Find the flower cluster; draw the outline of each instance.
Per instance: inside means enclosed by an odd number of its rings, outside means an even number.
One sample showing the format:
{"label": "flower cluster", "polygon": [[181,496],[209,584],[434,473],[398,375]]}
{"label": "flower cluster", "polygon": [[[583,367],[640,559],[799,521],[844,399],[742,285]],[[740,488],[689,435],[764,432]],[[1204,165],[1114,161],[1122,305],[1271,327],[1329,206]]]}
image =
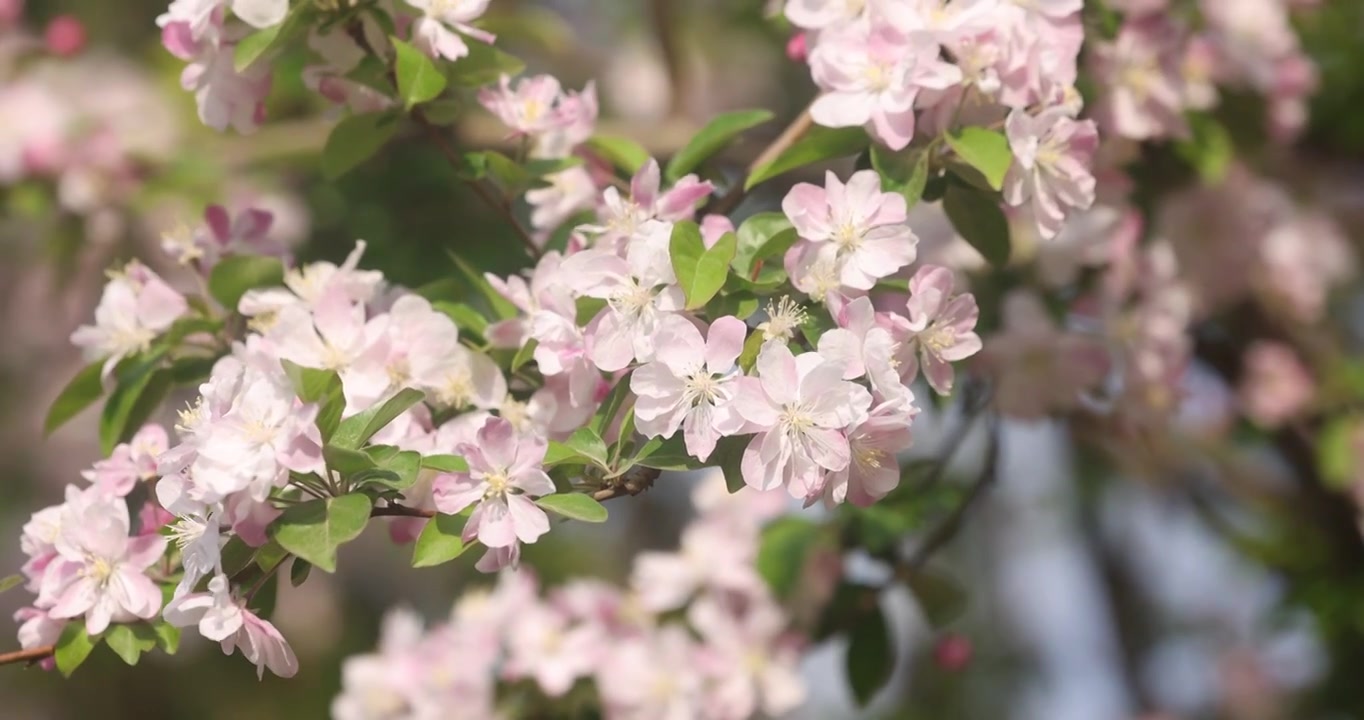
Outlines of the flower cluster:
{"label": "flower cluster", "polygon": [[343,666],[343,690],[331,705],[337,720],[361,720],[446,713],[456,705],[462,717],[494,717],[517,703],[523,713],[543,703],[568,699],[600,708],[606,718],[704,717],[728,720],[780,716],[801,704],[806,692],[796,669],[802,642],[754,569],[759,530],[784,504],[782,497],[746,491],[729,496],[718,473],[697,485],[693,498],[701,514],[687,527],[678,552],[645,552],[635,563],[629,587],[619,588],[594,580],[575,580],[543,591],[529,572],[502,574],[493,588],[467,591],[456,603],[447,621],[424,630],[420,618],[410,611],[392,611],[385,621],[377,653],[350,657]]}

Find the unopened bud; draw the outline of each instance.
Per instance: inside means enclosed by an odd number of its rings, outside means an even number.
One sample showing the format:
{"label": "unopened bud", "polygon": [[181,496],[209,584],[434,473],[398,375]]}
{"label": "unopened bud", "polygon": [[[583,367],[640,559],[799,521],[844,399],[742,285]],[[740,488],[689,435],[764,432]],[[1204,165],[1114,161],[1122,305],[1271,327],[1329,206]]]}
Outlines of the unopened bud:
{"label": "unopened bud", "polygon": [[44,33],[46,47],[52,54],[62,57],[74,56],[84,49],[87,39],[86,31],[82,23],[72,15],[62,15],[53,19],[48,25]]}

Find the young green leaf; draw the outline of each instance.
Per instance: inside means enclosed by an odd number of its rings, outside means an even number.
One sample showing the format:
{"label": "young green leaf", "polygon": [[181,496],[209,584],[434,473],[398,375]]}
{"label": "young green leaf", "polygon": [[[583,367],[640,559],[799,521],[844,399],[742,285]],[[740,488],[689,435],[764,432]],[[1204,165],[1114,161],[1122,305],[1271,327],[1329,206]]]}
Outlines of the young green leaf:
{"label": "young green leaf", "polygon": [[137,360],[129,375],[120,378],[118,383],[105,405],[100,419],[99,434],[102,452],[106,455],[110,454],[116,445],[129,439],[145,422],[169,392],[171,386],[170,375],[158,369],[162,353],[154,352]]}
{"label": "young green leaf", "polygon": [[422,401],[425,396],[423,392],[409,388],[404,388],[388,399],[341,421],[330,441],[333,445],[353,449],[360,448],[375,434],[391,423],[397,417]]}
{"label": "young green leaf", "polygon": [[462,457],[445,454],[437,454],[424,456],[421,461],[421,467],[442,472],[449,473],[468,472],[468,467],[466,460]]}
{"label": "young green leaf", "polygon": [[414,546],[412,561],[412,568],[432,567],[456,559],[476,543],[471,542],[466,544],[462,539],[462,532],[467,519],[457,515],[438,514],[425,524]]}
{"label": "young green leaf", "polygon": [[969,126],[945,136],[946,142],[961,160],[981,173],[994,191],[1000,190],[1013,160],[1013,156],[1007,139],[1002,132]]}
{"label": "young green leaf", "polygon": [[502,75],[515,76],[525,69],[525,64],[519,59],[488,44],[480,42],[467,42],[469,53],[458,61],[448,64],[447,77],[450,84],[463,87],[480,87],[498,82]]}
{"label": "young green leaf", "polygon": [[374,465],[376,473],[368,477],[362,476],[355,479],[356,483],[367,482],[374,482],[399,490],[404,490],[416,483],[422,464],[422,456],[415,451],[405,450],[387,445],[376,445],[365,448],[365,453]]}
{"label": "young green leaf", "polygon": [[157,644],[167,655],[174,655],[178,650],[181,634],[180,629],[163,620],[158,620],[152,626],[152,630],[156,637]]}
{"label": "young green leaf", "polygon": [[857,704],[864,707],[888,681],[895,664],[895,649],[890,640],[889,630],[884,616],[878,606],[874,606],[852,630],[846,654],[846,667],[847,677]]}
{"label": "young green leaf", "polygon": [[589,138],[586,142],[587,149],[622,171],[628,176],[632,176],[640,170],[650,159],[650,154],[643,147],[633,140],[623,137],[599,134]]}
{"label": "young green leaf", "polygon": [[510,364],[510,370],[514,373],[529,362],[533,357],[538,344],[536,340],[532,338],[527,341],[514,355]]}
{"label": "young green leaf", "polygon": [[291,563],[290,572],[290,582],[292,587],[298,587],[305,583],[310,574],[312,568],[312,564],[299,558],[294,558]]}
{"label": "young green leaf", "polygon": [[69,677],[88,657],[100,640],[99,636],[92,638],[87,634],[84,618],[78,618],[67,623],[63,629],[55,646],[54,653],[55,664],[64,677]]}
{"label": "young green leaf", "polygon": [[509,319],[517,317],[520,312],[518,308],[494,289],[485,274],[479,271],[462,257],[452,252],[447,252],[459,272],[465,279],[488,303],[495,316],[499,319]]}
{"label": "young green leaf", "polygon": [[766,110],[745,110],[719,114],[714,118],[693,137],[668,163],[664,176],[668,182],[675,182],[699,166],[707,159],[722,149],[732,140],[746,130],[773,119],[772,113]]}
{"label": "young green leaf", "polygon": [[375,155],[395,134],[399,126],[397,115],[391,111],[351,115],[341,120],[330,133],[323,150],[321,166],[324,179],[334,181]]}
{"label": "young green leaf", "polygon": [[24,580],[23,576],[18,574],[12,574],[0,580],[0,595],[18,586],[23,584]]}
{"label": "young green leaf", "polygon": [[929,172],[929,154],[921,149],[894,152],[875,144],[871,149],[871,159],[873,168],[881,175],[883,190],[898,193],[905,197],[907,206],[911,207],[918,203],[923,195]]}
{"label": "young green leaf", "polygon": [[589,523],[602,523],[609,517],[606,508],[596,500],[582,493],[560,493],[541,497],[535,500],[536,504],[545,509],[565,517]]}
{"label": "young green leaf", "polygon": [[628,374],[618,379],[594,416],[588,426],[593,431],[600,437],[604,435],[612,424],[630,392]]}
{"label": "young green leaf", "polygon": [[736,251],[731,264],[736,274],[746,278],[750,276],[757,261],[783,253],[798,239],[788,218],[782,212],[763,212],[749,217],[738,227]]}
{"label": "young green leaf", "polygon": [[223,259],[213,267],[208,280],[209,293],[228,311],[236,311],[241,297],[249,290],[282,285],[284,280],[284,266],[278,258],[254,255],[234,255]]}
{"label": "young green leaf", "polygon": [[272,526],[272,537],[287,550],[330,574],[336,571],[336,548],[358,536],[367,524],[372,501],[364,494],[354,493],[338,497],[314,500],[289,506]]}
{"label": "young green leaf", "polygon": [[127,664],[131,666],[136,665],[142,653],[152,650],[157,646],[157,637],[151,626],[146,623],[134,623],[130,624],[115,624],[110,626],[103,636],[107,646]]}
{"label": "young green leaf", "polygon": [[99,399],[103,393],[101,378],[103,361],[96,361],[82,369],[65,387],[51,406],[44,422],[44,432],[50,434]]}
{"label": "young green leaf", "polygon": [[675,223],[670,242],[670,252],[673,268],[685,296],[687,309],[696,309],[705,305],[723,286],[728,275],[730,262],[734,259],[738,238],[732,233],[727,233],[718,240],[714,246],[708,249],[704,245],[699,228],[695,223],[684,221]]}
{"label": "young green leaf", "polygon": [[579,455],[602,467],[607,467],[607,449],[601,436],[593,428],[585,427],[577,430],[568,438],[565,444]]}
{"label": "young green leaf", "polygon": [[797,517],[787,516],[778,519],[763,529],[756,563],[758,572],[768,584],[778,599],[785,599],[792,593],[804,571],[809,553],[819,540],[822,530],[821,526],[809,520]]}
{"label": "young green leaf", "polygon": [[855,155],[869,146],[869,140],[863,128],[828,128],[813,125],[804,136],[775,158],[752,171],[744,183],[745,191],[760,183],[789,171],[818,162]]}
{"label": "young green leaf", "polygon": [[233,59],[234,69],[241,74],[258,61],[268,55],[273,54],[288,43],[299,37],[308,26],[316,7],[314,3],[303,2],[294,4],[284,19],[280,24],[254,32],[239,41],[233,51]]}
{"label": "young green leaf", "polygon": [[398,86],[399,96],[404,101],[404,107],[409,110],[415,105],[432,100],[439,96],[447,84],[447,80],[429,57],[411,45],[395,37],[389,38],[396,50],[395,72]]}
{"label": "young green leaf", "polygon": [[955,230],[993,266],[1002,267],[1008,263],[1010,252],[1010,236],[1008,222],[1000,208],[995,197],[982,191],[953,182],[948,188],[943,199],[943,207]]}

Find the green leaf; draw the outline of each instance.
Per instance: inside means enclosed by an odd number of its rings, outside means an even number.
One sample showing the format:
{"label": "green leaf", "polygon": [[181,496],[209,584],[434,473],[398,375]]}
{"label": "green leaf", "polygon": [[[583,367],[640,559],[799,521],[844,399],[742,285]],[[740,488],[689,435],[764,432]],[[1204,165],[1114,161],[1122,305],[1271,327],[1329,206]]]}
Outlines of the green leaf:
{"label": "green leaf", "polygon": [[746,277],[751,276],[756,263],[760,260],[782,254],[798,240],[793,227],[783,212],[763,212],[749,217],[738,227],[736,252],[731,264],[737,274]]}
{"label": "green leaf", "polygon": [[465,543],[462,539],[462,532],[466,522],[466,518],[456,515],[438,514],[425,524],[414,546],[411,566],[415,568],[432,567],[456,559],[476,543]]}
{"label": "green leaf", "polygon": [[282,262],[278,258],[255,255],[235,255],[222,259],[211,271],[208,281],[209,292],[223,307],[230,311],[236,311],[241,298],[248,290],[283,285],[285,272]]}
{"label": "green leaf", "polygon": [[55,664],[64,677],[70,677],[74,672],[88,657],[100,640],[98,636],[92,638],[87,634],[84,618],[78,618],[64,627],[55,646],[54,653]]}
{"label": "green leaf", "polygon": [[480,272],[463,258],[452,252],[446,252],[459,272],[470,283],[471,287],[479,292],[488,303],[495,316],[499,319],[510,319],[519,316],[519,309],[496,290],[486,278],[485,274]]}
{"label": "green leaf", "polygon": [[457,122],[463,111],[463,105],[457,100],[451,99],[432,100],[424,104],[420,110],[421,114],[429,123],[439,126],[449,126]]}
{"label": "green leaf", "polygon": [[399,490],[403,490],[415,484],[422,466],[422,456],[417,452],[386,445],[377,445],[366,448],[365,452],[370,458],[379,472],[392,474],[393,478],[389,479],[376,476],[367,478],[357,477],[355,482],[375,482]]}
{"label": "green leaf", "polygon": [[846,668],[847,678],[858,706],[865,706],[888,681],[895,664],[895,649],[891,641],[887,622],[879,606],[874,606],[851,631],[846,656]]}
{"label": "green leaf", "polygon": [[100,420],[99,434],[102,451],[107,457],[116,445],[129,439],[147,420],[169,391],[171,384],[169,375],[157,369],[163,353],[153,351],[150,355],[138,356],[125,373],[121,369],[118,383],[105,405]]}
{"label": "green leaf", "polygon": [[374,463],[368,455],[360,451],[328,444],[322,448],[323,457],[329,469],[346,477],[365,471],[374,467]]}
{"label": "green leaf", "polygon": [[168,655],[174,655],[178,650],[181,634],[180,629],[163,620],[159,620],[152,625],[152,629],[156,637],[158,646]]}
{"label": "green leaf", "polygon": [[281,364],[295,391],[297,397],[305,403],[317,403],[322,401],[334,391],[340,389],[340,378],[334,371],[303,367],[287,360],[281,360]]}
{"label": "green leaf", "polygon": [[763,529],[756,564],[758,570],[778,599],[786,600],[795,589],[803,573],[810,550],[817,544],[822,533],[822,526],[803,518],[788,516],[778,519]]}
{"label": "green leaf", "polygon": [[602,403],[600,408],[589,424],[588,427],[600,437],[604,435],[614,421],[616,416],[623,405],[630,391],[629,385],[630,381],[628,373],[618,379]]}
{"label": "green leaf", "polygon": [[355,493],[339,497],[314,500],[289,506],[272,526],[274,539],[287,550],[329,573],[336,572],[336,548],[358,536],[366,526],[370,514],[371,500],[363,494]]}
{"label": "green leaf", "polygon": [[374,155],[390,140],[399,128],[398,116],[392,111],[385,111],[351,115],[341,120],[330,133],[323,150],[321,167],[324,178],[330,181],[336,180]]}
{"label": "green leaf", "polygon": [[894,152],[875,144],[871,149],[871,160],[874,169],[880,174],[884,190],[898,193],[905,197],[908,208],[912,207],[919,202],[923,195],[929,172],[929,154],[922,150],[911,150]]}
{"label": "green leaf", "polygon": [[579,298],[575,301],[575,320],[579,326],[586,326],[607,306],[608,302],[604,299],[584,296]]}
{"label": "green leaf", "polygon": [[142,653],[150,651],[157,646],[157,636],[150,625],[146,623],[137,623],[133,624],[119,624],[111,625],[104,635],[105,644],[126,663],[131,666],[136,665]]}
{"label": "green leaf", "polygon": [[607,510],[601,503],[585,494],[579,493],[561,493],[541,497],[535,500],[536,504],[545,509],[562,516],[581,521],[592,523],[600,523],[605,521],[608,516]]}
{"label": "green leaf", "polygon": [[527,341],[516,353],[513,357],[510,366],[510,370],[514,373],[529,362],[533,358],[535,350],[538,346],[538,342],[532,338]]}
{"label": "green leaf", "polygon": [[103,361],[96,361],[82,369],[65,387],[51,406],[44,422],[44,432],[50,434],[99,399],[103,393],[101,378]]}
{"label": "green leaf", "polygon": [[390,39],[396,50],[395,70],[399,95],[406,109],[410,109],[415,105],[432,100],[439,96],[448,83],[445,77],[428,56],[402,40],[392,36]]}
{"label": "green leaf", "polygon": [[299,558],[294,558],[291,563],[290,574],[290,582],[292,587],[298,587],[305,583],[310,574],[312,568],[312,564]]}
{"label": "green leaf", "polygon": [[421,461],[421,466],[424,468],[447,473],[468,472],[468,466],[466,460],[462,457],[445,454],[432,455],[424,456]]}
{"label": "green leaf", "polygon": [[867,147],[870,143],[863,128],[828,128],[813,125],[803,136],[777,157],[752,171],[745,182],[745,191],[760,183],[789,171],[818,162],[855,155]]}
{"label": "green leaf", "polygon": [[1008,223],[994,196],[973,188],[953,183],[948,188],[943,200],[943,208],[957,232],[983,256],[994,267],[1003,267],[1008,263],[1010,252],[1010,237]]}
{"label": "green leaf", "polygon": [[710,157],[721,150],[732,140],[746,130],[772,120],[773,114],[766,110],[745,110],[719,114],[715,117],[692,138],[668,163],[664,176],[667,181],[671,183],[686,175]]}
{"label": "green leaf", "polygon": [[643,456],[636,459],[636,464],[641,466],[660,470],[679,471],[697,469],[709,465],[691,456],[686,449],[683,433],[675,433],[673,437],[662,440],[647,456]]}
{"label": "green leaf", "polygon": [[1224,179],[1228,168],[1235,154],[1235,148],[1231,135],[1225,126],[1213,116],[1201,112],[1190,116],[1188,120],[1192,136],[1188,139],[1177,142],[1174,147],[1176,154],[1196,170],[1204,183],[1210,185],[1216,185]]}
{"label": "green leaf", "polygon": [[498,82],[502,75],[513,77],[525,70],[525,64],[519,59],[485,43],[475,41],[467,43],[469,54],[448,65],[447,78],[450,84],[465,87],[479,87]]}
{"label": "green leaf", "polygon": [[604,468],[607,466],[607,449],[601,436],[591,426],[577,429],[564,443],[580,456],[589,459],[595,464]]}
{"label": "green leaf", "polygon": [[528,171],[515,161],[499,152],[489,150],[483,153],[485,157],[484,161],[489,175],[506,196],[513,197],[521,194],[532,183],[533,177]]}
{"label": "green leaf", "polygon": [[609,135],[598,134],[588,139],[585,143],[588,149],[622,171],[628,176],[632,176],[640,170],[651,158],[649,152],[636,142],[628,138]]}
{"label": "green leaf", "polygon": [[24,579],[23,576],[18,574],[12,574],[0,580],[0,594],[2,594],[24,583]]}
{"label": "green leaf", "polygon": [[449,317],[461,331],[482,337],[487,329],[488,321],[481,313],[466,303],[458,302],[440,301],[433,303],[433,308]]}
{"label": "green leaf", "polygon": [[1007,139],[1003,133],[979,127],[969,126],[948,134],[943,138],[961,160],[981,173],[988,182],[991,188],[997,191],[1001,189],[1005,178],[1013,160],[1013,155]]}
{"label": "green leaf", "polygon": [[1317,460],[1323,480],[1332,487],[1342,490],[1349,488],[1356,473],[1355,449],[1353,440],[1360,426],[1360,418],[1352,414],[1332,419],[1323,427],[1318,436],[1316,447]]}
{"label": "green leaf", "polygon": [[736,493],[746,485],[742,475],[741,465],[743,456],[753,436],[749,435],[723,437],[717,444],[715,449],[707,460],[708,464],[720,467],[725,478],[727,489],[731,494]]}
{"label": "green leaf", "polygon": [[285,18],[279,25],[259,30],[240,40],[234,50],[233,62],[235,69],[239,74],[267,55],[275,53],[284,46],[300,36],[309,25],[315,5],[306,1],[294,4]]}
{"label": "green leaf", "polygon": [[421,402],[425,396],[423,392],[409,388],[404,388],[388,399],[341,421],[330,441],[334,445],[345,448],[356,449],[364,445],[371,437],[409,409]]}
{"label": "green leaf", "polygon": [[730,262],[734,259],[738,238],[732,233],[726,233],[708,250],[704,245],[699,228],[694,222],[682,221],[675,224],[670,241],[670,252],[673,268],[686,298],[686,309],[696,309],[705,305],[723,286],[728,275]]}
{"label": "green leaf", "polygon": [[924,616],[933,628],[941,628],[964,614],[967,602],[966,593],[958,581],[946,573],[930,568],[924,568],[912,575],[907,582],[917,601]]}
{"label": "green leaf", "polygon": [[712,299],[705,308],[705,312],[708,317],[717,318],[728,316],[734,316],[741,320],[746,320],[757,312],[761,305],[759,298],[751,292],[743,290],[724,293]]}
{"label": "green leaf", "polygon": [[738,360],[738,364],[744,372],[751,372],[756,364],[756,360],[765,341],[764,333],[759,331],[752,331],[745,341],[744,345]]}

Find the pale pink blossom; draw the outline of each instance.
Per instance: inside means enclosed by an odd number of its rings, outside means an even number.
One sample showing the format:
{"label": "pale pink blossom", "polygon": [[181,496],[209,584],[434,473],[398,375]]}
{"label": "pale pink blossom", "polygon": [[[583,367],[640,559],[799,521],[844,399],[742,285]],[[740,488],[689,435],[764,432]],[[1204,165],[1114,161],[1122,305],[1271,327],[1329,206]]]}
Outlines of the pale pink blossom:
{"label": "pale pink blossom", "polygon": [[1071,211],[1088,209],[1094,202],[1096,181],[1090,169],[1098,143],[1098,133],[1092,120],[1074,120],[1062,110],[1051,109],[1034,116],[1022,110],[1015,110],[1009,115],[1005,128],[1015,158],[1005,179],[1004,198],[1009,205],[1022,206],[1027,203],[1040,236],[1047,240],[1056,237]]}
{"label": "pale pink blossom", "polygon": [[556,105],[562,96],[562,88],[558,80],[550,74],[519,78],[514,85],[508,76],[503,75],[497,88],[487,87],[480,90],[478,97],[480,103],[493,114],[516,135],[538,135],[548,131],[557,125]]}
{"label": "pale pink blossom", "polygon": [[787,19],[795,26],[812,30],[819,30],[851,23],[863,17],[867,0],[787,0],[784,10]]}
{"label": "pale pink blossom", "polygon": [[45,607],[52,618],[72,618],[84,615],[86,628],[92,636],[103,632],[110,623],[153,618],[161,606],[161,593],[153,581],[144,574],[146,569],[161,559],[167,544],[166,538],[156,535],[129,537],[130,521],[126,504],[121,498],[110,498],[66,507],[54,546],[58,554],[45,570],[38,599],[39,607]]}
{"label": "pale pink blossom", "polygon": [[802,239],[818,245],[817,253],[831,262],[842,285],[859,290],[871,290],[878,278],[885,277],[914,261],[918,239],[906,223],[907,212],[905,198],[897,193],[881,192],[880,176],[873,169],[854,173],[845,185],[831,171],[827,173],[824,188],[806,183],[797,184],[784,198],[782,208]]}
{"label": "pale pink blossom", "polygon": [[638,396],[635,409],[638,430],[647,437],[671,437],[681,426],[688,452],[703,461],[709,457],[725,429],[733,431],[743,423],[729,406],[737,388],[735,363],[742,349],[747,332],[744,322],[734,317],[719,317],[710,326],[705,340],[692,323],[678,315],[664,317],[657,332],[655,360],[640,367],[630,377],[631,390]]}
{"label": "pale pink blossom", "polygon": [[1313,400],[1315,384],[1310,374],[1289,346],[1276,342],[1260,340],[1247,349],[1244,357],[1245,369],[1240,385],[1239,396],[1246,415],[1259,425],[1271,428],[1279,426],[1301,413]]}
{"label": "pale pink blossom", "polygon": [[921,90],[943,91],[962,81],[962,74],[958,68],[941,60],[939,46],[933,43],[917,42],[892,30],[889,26],[855,25],[822,36],[810,56],[813,77],[823,92],[811,106],[810,112],[816,123],[829,127],[867,127],[876,138],[893,149],[902,149],[913,139],[915,131],[915,102]]}
{"label": "pale pink blossom", "polygon": [[844,367],[813,352],[794,357],[784,343],[768,342],[760,351],[756,365],[758,378],[744,378],[734,407],[747,424],[745,430],[758,433],[751,441],[742,459],[742,474],[747,485],[763,490],[784,486],[794,498],[807,498],[823,490],[826,472],[845,469],[850,459],[848,441],[841,430],[864,419],[872,400],[870,393],[861,386],[842,380]]}
{"label": "pale pink blossom", "polygon": [[696,666],[698,646],[685,629],[670,624],[647,636],[626,640],[612,646],[608,659],[599,664],[597,683],[608,716],[624,720],[682,720],[703,717],[703,679]]}
{"label": "pale pink blossom", "polygon": [[[55,645],[67,624],[67,620],[52,618],[47,611],[32,607],[23,607],[16,611],[13,617],[15,621],[21,623],[17,633],[17,638],[22,649],[34,649],[39,647]],[[55,658],[49,656],[39,661],[40,667],[50,671],[56,667]]]}
{"label": "pale pink blossom", "polygon": [[181,86],[195,95],[199,119],[206,125],[222,132],[230,127],[241,134],[249,134],[258,129],[264,118],[264,103],[271,87],[271,68],[265,63],[255,63],[241,71],[236,70],[234,58],[235,44],[222,39],[220,30],[210,30],[205,36],[195,39],[187,38],[180,24],[173,23],[163,28],[163,41],[167,48],[178,57],[189,61],[180,76]]}
{"label": "pale pink blossom", "polygon": [[267,668],[276,675],[283,678],[293,677],[298,671],[298,661],[288,642],[273,624],[259,617],[244,607],[241,611],[242,624],[235,634],[222,641],[221,646],[225,654],[230,654],[238,648],[247,660],[257,667],[258,679],[262,677]]}
{"label": "pale pink blossom", "polygon": [[549,530],[548,516],[531,499],[535,497],[555,493],[554,484],[540,467],[548,444],[539,436],[518,434],[509,421],[493,417],[477,432],[477,443],[461,445],[460,451],[469,465],[469,472],[439,475],[434,482],[433,496],[437,509],[446,514],[455,514],[472,505],[477,504],[464,529],[465,542],[477,539],[488,548],[507,548],[520,542],[532,543]]}
{"label": "pale pink blossom", "polygon": [[72,343],[84,349],[87,359],[105,359],[101,377],[108,378],[119,361],[128,356],[147,351],[156,337],[170,329],[173,323],[188,311],[186,299],[146,266],[134,261],[120,271],[112,272],[95,312],[95,324],[81,326],[71,336]]}
{"label": "pale pink blossom", "polygon": [[357,241],[355,247],[340,266],[325,260],[290,269],[285,275],[284,288],[263,288],[250,290],[243,295],[236,310],[249,317],[268,315],[291,305],[301,305],[310,309],[335,292],[354,302],[367,303],[373,300],[383,287],[384,279],[381,272],[356,269],[366,248],[365,241]]}
{"label": "pale pink blossom", "polygon": [[1137,140],[1185,136],[1188,130],[1184,117],[1184,80],[1181,72],[1180,31],[1162,15],[1127,20],[1115,41],[1097,43],[1094,48],[1094,74],[1101,91],[1098,114],[1105,126],[1118,135]]}
{"label": "pale pink blossom", "polygon": [[636,559],[631,573],[631,585],[644,607],[657,612],[665,612],[683,607],[698,593],[710,591],[734,592],[746,596],[761,592],[764,580],[755,571],[756,548],[747,528],[724,522],[697,522],[688,526],[683,532],[678,551],[642,551]]}
{"label": "pale pink blossom", "polygon": [[486,12],[490,0],[406,0],[407,4],[421,11],[423,15],[412,26],[412,37],[414,45],[430,56],[455,61],[469,54],[469,49],[460,34],[470,36],[482,42],[491,44],[496,37],[469,24]]}
{"label": "pale pink blossom", "polygon": [[710,181],[702,181],[693,173],[679,179],[667,192],[661,192],[661,173],[657,160],[651,159],[632,178],[629,198],[623,197],[615,186],[607,187],[602,196],[602,206],[599,210],[601,223],[582,226],[579,230],[597,235],[597,245],[614,245],[643,231],[650,220],[668,221],[667,225],[671,228],[671,222],[694,217],[696,205],[714,190]]}
{"label": "pale pink blossom", "polygon": [[897,333],[902,344],[900,373],[902,377],[913,378],[921,367],[925,378],[938,395],[946,395],[952,391],[954,375],[951,363],[962,360],[978,352],[983,344],[974,330],[979,312],[974,296],[969,293],[954,295],[954,279],[952,271],[944,267],[925,265],[910,280],[910,298],[907,304],[908,318],[893,317],[892,331]]}
{"label": "pale pink blossom", "polygon": [[870,299],[863,297],[851,301],[840,311],[838,319],[840,327],[826,331],[819,339],[818,350],[821,355],[842,367],[844,380],[853,380],[866,376],[879,397],[909,404],[913,399],[912,391],[901,382],[896,361],[897,343],[891,332],[879,324]]}
{"label": "pale pink blossom", "polygon": [[585,168],[571,167],[562,171],[545,176],[546,186],[528,190],[524,195],[531,208],[531,226],[540,231],[552,231],[579,212],[590,209],[594,206],[598,191],[597,186]]}
{"label": "pale pink blossom", "polygon": [[[823,496],[827,503],[840,504],[846,500],[860,507],[868,507],[886,496],[900,484],[900,467],[897,455],[912,445],[910,426],[918,409],[907,401],[901,400],[883,403],[873,408],[864,420],[851,426],[847,431],[850,461],[844,469],[830,472]],[[817,498],[807,498],[808,504]]]}
{"label": "pale pink blossom", "polygon": [[697,601],[688,610],[688,619],[704,641],[699,651],[701,667],[712,680],[707,692],[705,717],[721,720],[744,720],[755,716],[780,717],[800,706],[808,694],[801,676],[799,647],[785,634],[789,621],[773,601],[763,594],[740,607],[711,595]]}
{"label": "pale pink blossom", "polygon": [[96,462],[91,470],[82,471],[82,476],[93,484],[97,491],[112,497],[124,497],[140,482],[157,478],[157,457],[169,448],[169,439],[165,429],[157,424],[146,424],[127,443],[117,445],[109,458]]}
{"label": "pale pink blossom", "polygon": [[588,626],[580,624],[574,625],[564,614],[544,605],[537,605],[517,615],[507,634],[508,654],[506,672],[513,678],[532,678],[544,693],[551,698],[563,697],[578,679],[592,675],[597,663],[601,648],[601,639]]}
{"label": "pale pink blossom", "polygon": [[1086,393],[1097,388],[1109,371],[1107,353],[1099,339],[1059,329],[1036,294],[1018,290],[1005,299],[1003,329],[986,340],[981,365],[993,376],[995,402],[1000,412],[1011,417],[1028,420],[1041,419],[1049,414],[1070,411],[1078,406]]}

